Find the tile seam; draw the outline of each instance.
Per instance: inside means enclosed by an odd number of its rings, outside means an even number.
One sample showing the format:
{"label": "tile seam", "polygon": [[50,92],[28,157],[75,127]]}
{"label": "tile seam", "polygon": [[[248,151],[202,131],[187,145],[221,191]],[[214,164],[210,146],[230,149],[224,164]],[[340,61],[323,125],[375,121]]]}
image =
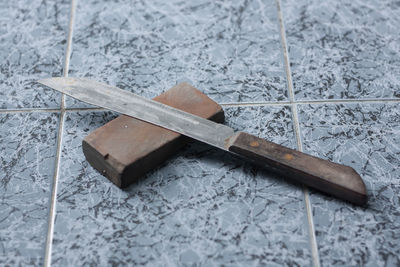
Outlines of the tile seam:
{"label": "tile seam", "polygon": [[249,106],[277,106],[286,105],[290,105],[291,103],[287,101],[281,102],[263,102],[245,103],[219,103],[219,105],[226,107],[234,107],[238,106],[242,107]]}
{"label": "tile seam", "polygon": [[[65,98],[64,94],[61,94],[60,112],[60,117],[57,138],[57,143],[56,158],[54,174],[53,179],[52,189],[48,222],[48,229],[46,239],[46,246],[45,251],[44,266],[47,267],[51,266],[52,247],[54,232],[54,228],[56,212],[56,203],[57,199],[58,183],[60,167],[61,155],[61,150],[63,135],[63,128],[66,109],[65,108]],[[70,9],[68,29],[67,42],[64,56],[63,75],[64,77],[68,77],[70,60],[72,46],[72,42],[74,23],[75,19],[76,1],[72,0],[70,2]]]}
{"label": "tile seam", "polygon": [[70,112],[87,111],[111,111],[105,108],[97,107],[93,107],[95,108],[66,108],[65,110],[66,112]]}
{"label": "tile seam", "polygon": [[[276,2],[280,31],[281,42],[283,53],[287,82],[287,88],[288,88],[290,104],[292,113],[293,123],[296,139],[298,151],[303,151],[300,132],[300,128],[297,110],[297,104],[295,101],[294,93],[293,84],[290,66],[290,63],[284,26],[283,17],[280,0],[275,0]],[[316,267],[320,267],[320,262],[318,249],[315,232],[312,213],[312,209],[310,201],[307,187],[303,186],[303,192],[307,218],[311,250],[313,265]]]}
{"label": "tile seam", "polygon": [[382,98],[384,99],[336,99],[328,100],[330,99],[324,100],[301,100],[295,101],[292,103],[301,104],[337,104],[356,103],[400,103],[400,99],[395,99],[387,98],[389,99]]}
{"label": "tile seam", "polygon": [[[290,102],[291,101],[263,102],[258,102],[250,103],[252,102],[238,103],[218,103],[222,106],[227,107],[235,107],[258,106],[289,106],[294,104],[301,105],[313,105],[332,104],[336,104],[357,103],[362,104],[369,103],[373,104],[400,103],[400,99],[382,99],[354,100],[344,100],[336,99],[334,100],[301,100]],[[63,109],[47,108],[32,108],[28,109],[23,108],[19,109],[0,109],[0,113],[20,113],[43,112],[59,112]],[[104,111],[107,109],[101,107],[73,108],[69,108],[64,106],[63,110],[68,111],[86,111],[95,110]]]}
{"label": "tile seam", "polygon": [[46,112],[51,113],[58,112],[62,111],[59,109],[11,109],[7,110],[0,110],[0,113],[6,113],[4,114],[13,113],[35,113]]}
{"label": "tile seam", "polygon": [[65,113],[61,111],[58,130],[57,141],[57,149],[56,156],[55,169],[53,177],[52,191],[51,196],[48,226],[46,241],[46,246],[45,255],[44,266],[47,267],[51,265],[51,253],[53,236],[54,228],[55,212],[56,206],[55,208],[56,197],[58,186],[58,179],[60,167],[61,153],[62,136],[63,128],[64,117]]}
{"label": "tile seam", "polygon": [[252,102],[240,103],[218,103],[222,106],[286,106],[295,104],[298,105],[305,105],[336,104],[340,104],[355,103],[366,104],[370,103],[373,104],[400,103],[400,99],[343,99],[334,99],[332,100],[314,100],[282,101],[278,101],[256,102],[250,103]]}
{"label": "tile seam", "polygon": [[64,77],[68,77],[70,61],[70,59],[72,48],[72,43],[73,31],[75,19],[75,12],[76,2],[75,0],[71,0],[70,5],[70,15],[69,19],[68,32],[66,48],[65,52],[64,63],[63,75]]}

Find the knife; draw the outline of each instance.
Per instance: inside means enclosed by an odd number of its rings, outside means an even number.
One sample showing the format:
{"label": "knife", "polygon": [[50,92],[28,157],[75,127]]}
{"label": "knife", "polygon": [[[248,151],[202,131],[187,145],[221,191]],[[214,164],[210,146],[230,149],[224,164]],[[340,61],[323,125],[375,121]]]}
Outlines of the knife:
{"label": "knife", "polygon": [[354,169],[348,166],[335,163],[306,154],[271,142],[244,132],[236,132],[231,128],[191,114],[134,94],[125,90],[84,78],[60,77],[54,77],[37,81],[40,83],[79,100],[133,117],[170,130],[243,157],[259,165],[265,166],[269,169],[289,178],[336,197],[358,205],[363,205],[367,202],[366,188],[364,182]]}

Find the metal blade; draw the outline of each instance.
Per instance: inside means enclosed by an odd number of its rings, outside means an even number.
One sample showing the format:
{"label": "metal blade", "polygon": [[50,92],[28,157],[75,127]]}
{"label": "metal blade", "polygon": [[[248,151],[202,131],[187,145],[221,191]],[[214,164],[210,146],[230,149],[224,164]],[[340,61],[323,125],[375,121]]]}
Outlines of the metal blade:
{"label": "metal blade", "polygon": [[83,78],[59,77],[39,80],[38,82],[79,100],[85,102],[134,117],[141,120],[154,124],[211,145],[226,150],[225,143],[234,133],[234,130],[231,128],[171,107],[155,101],[141,97],[130,92],[108,85]]}

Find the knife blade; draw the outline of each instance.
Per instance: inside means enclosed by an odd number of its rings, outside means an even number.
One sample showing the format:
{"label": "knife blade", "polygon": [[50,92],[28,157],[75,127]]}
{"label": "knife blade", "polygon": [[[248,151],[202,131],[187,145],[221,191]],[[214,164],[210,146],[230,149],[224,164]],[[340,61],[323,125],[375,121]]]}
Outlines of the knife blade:
{"label": "knife blade", "polygon": [[273,143],[261,138],[242,132],[236,132],[230,127],[216,123],[140,96],[119,88],[84,78],[60,77],[39,80],[38,82],[81,101],[121,113],[173,131],[221,149],[241,156],[259,165],[265,166],[272,170],[289,178],[341,199],[363,206],[368,201],[364,182],[353,168],[322,159]]}

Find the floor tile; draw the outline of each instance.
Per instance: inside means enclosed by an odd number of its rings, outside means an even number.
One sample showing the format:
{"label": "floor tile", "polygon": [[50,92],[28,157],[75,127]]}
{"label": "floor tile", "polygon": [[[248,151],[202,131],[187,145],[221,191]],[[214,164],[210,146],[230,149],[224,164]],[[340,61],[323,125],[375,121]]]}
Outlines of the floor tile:
{"label": "floor tile", "polygon": [[373,98],[400,98],[400,27],[400,6],[397,1],[383,0],[371,0],[367,1],[357,0],[329,1],[307,0],[282,0],[284,18],[296,99],[330,99]]}
{"label": "floor tile", "polygon": [[[214,100],[221,103],[236,102],[251,102],[287,100],[286,87],[279,33],[276,4],[274,0],[254,1],[154,1],[150,2],[134,1],[118,1],[106,4],[93,0],[91,1],[80,1],[77,7],[76,26],[74,33],[74,46],[71,61],[71,76],[86,76],[115,85],[146,97],[153,97],[170,88],[179,82],[186,81],[203,91]],[[84,106],[67,99],[67,107]]]}
{"label": "floor tile", "polygon": [[[293,184],[221,151],[199,143],[189,145],[174,157],[137,183],[124,190],[118,188],[91,168],[84,158],[81,146],[82,138],[95,128],[100,126],[115,116],[111,113],[97,112],[67,112],[62,150],[62,156],[52,259],[54,265],[110,265],[114,264],[159,266],[194,265],[219,266],[224,264],[229,266],[282,265],[311,265],[311,259],[306,214],[301,186]],[[226,108],[227,124],[239,130],[245,130],[291,147],[295,145],[290,109],[286,107],[254,107],[238,108]]]}
{"label": "floor tile", "polygon": [[317,237],[317,241],[321,260],[324,266],[400,266],[400,260],[400,168],[400,106],[396,104],[351,104],[347,105],[332,105],[300,106],[300,117],[302,137],[305,151],[315,154],[352,167],[360,174],[366,184],[369,198],[368,207],[364,208],[358,207],[318,194],[311,194],[311,200]]}
{"label": "floor tile", "polygon": [[58,1],[22,0],[20,1],[2,1],[0,4],[0,109],[31,108],[58,108],[60,104],[60,94],[50,89],[35,83],[41,78],[62,75],[62,69],[67,32],[69,12],[69,1]]}
{"label": "floor tile", "polygon": [[39,266],[43,265],[46,238],[51,187],[55,167],[56,143],[58,124],[58,114],[52,113],[28,113],[6,114],[2,113],[0,117],[0,224],[0,266]]}

